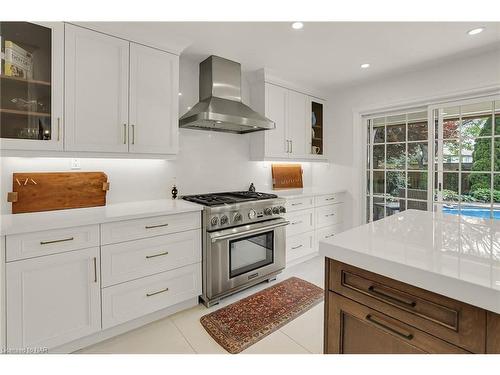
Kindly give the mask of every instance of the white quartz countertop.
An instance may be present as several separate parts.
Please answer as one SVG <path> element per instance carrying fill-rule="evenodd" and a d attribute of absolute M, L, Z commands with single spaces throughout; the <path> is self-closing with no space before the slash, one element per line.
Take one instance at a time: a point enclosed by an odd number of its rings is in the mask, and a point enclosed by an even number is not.
<path fill-rule="evenodd" d="M 300 189 L 283 189 L 267 191 L 269 193 L 275 194 L 282 198 L 289 199 L 314 196 L 345 193 L 347 190 L 341 190 L 322 188 L 304 188 Z"/>
<path fill-rule="evenodd" d="M 45 230 L 93 224 L 99 224 L 109 222 L 166 215 L 188 212 L 194 212 L 203 210 L 203 206 L 185 201 L 180 199 L 162 199 L 158 200 L 152 200 L 118 203 L 100 207 L 51 211 L 33 213 L 0 215 L 1 235 L 8 235 Z"/>
<path fill-rule="evenodd" d="M 422 288 L 500 314 L 500 225 L 499 221 L 412 210 L 408 210 L 375 222 L 363 225 L 341 233 L 330 239 L 320 241 L 319 249 L 321 254 L 326 257 Z"/>

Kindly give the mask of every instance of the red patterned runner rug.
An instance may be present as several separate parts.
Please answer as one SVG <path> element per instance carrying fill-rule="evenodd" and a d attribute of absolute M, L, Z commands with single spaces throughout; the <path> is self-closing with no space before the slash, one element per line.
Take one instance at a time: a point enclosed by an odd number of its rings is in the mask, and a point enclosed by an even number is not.
<path fill-rule="evenodd" d="M 323 300 L 323 289 L 300 278 L 292 277 L 234 303 L 201 317 L 200 322 L 215 341 L 230 353 L 235 354 L 247 348 L 302 314 Z"/>

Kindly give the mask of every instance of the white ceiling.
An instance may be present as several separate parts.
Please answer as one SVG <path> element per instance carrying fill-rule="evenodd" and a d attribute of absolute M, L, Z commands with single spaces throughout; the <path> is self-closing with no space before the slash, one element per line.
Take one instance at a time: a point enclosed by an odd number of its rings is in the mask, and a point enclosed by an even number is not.
<path fill-rule="evenodd" d="M 500 49 L 500 23 L 454 22 L 376 22 L 305 22 L 303 30 L 292 30 L 291 23 L 279 22 L 240 22 L 234 23 L 212 22 L 93 22 L 87 23 L 77 22 L 84 26 L 182 54 L 187 57 L 200 61 L 213 54 L 240 62 L 244 71 L 252 71 L 266 67 L 284 79 L 307 84 L 319 89 L 323 89 L 355 83 L 400 71 L 410 70 L 432 63 L 495 48 Z M 486 26 L 485 31 L 475 36 L 468 36 L 466 31 L 479 26 Z M 360 69 L 361 63 L 371 63 L 370 69 Z"/>

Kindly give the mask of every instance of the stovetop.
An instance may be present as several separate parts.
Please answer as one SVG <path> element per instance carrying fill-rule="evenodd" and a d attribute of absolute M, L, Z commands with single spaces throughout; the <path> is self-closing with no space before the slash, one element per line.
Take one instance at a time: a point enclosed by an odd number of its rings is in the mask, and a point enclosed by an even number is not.
<path fill-rule="evenodd" d="M 273 194 L 264 193 L 248 191 L 239 191 L 235 192 L 227 192 L 195 195 L 183 196 L 182 199 L 207 206 L 215 206 L 229 204 L 262 200 L 271 199 L 277 198 L 277 195 Z"/>

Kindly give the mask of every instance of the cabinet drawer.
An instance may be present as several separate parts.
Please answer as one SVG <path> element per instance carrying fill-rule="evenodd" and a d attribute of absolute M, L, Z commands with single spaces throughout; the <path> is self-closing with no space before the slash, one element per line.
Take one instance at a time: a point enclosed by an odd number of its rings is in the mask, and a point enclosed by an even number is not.
<path fill-rule="evenodd" d="M 6 236 L 6 261 L 11 261 L 41 256 L 65 252 L 75 250 L 99 246 L 99 234 L 98 225 L 90 225 L 88 226 L 72 227 L 63 229 L 51 230 Z"/>
<path fill-rule="evenodd" d="M 314 197 L 303 197 L 305 198 L 301 198 L 287 199 L 286 202 L 285 207 L 287 212 L 290 212 L 300 210 L 309 209 L 314 207 Z"/>
<path fill-rule="evenodd" d="M 335 224 L 335 225 L 324 227 L 315 231 L 315 245 L 317 249 L 319 245 L 319 241 L 324 240 L 331 238 L 342 231 L 342 224 Z"/>
<path fill-rule="evenodd" d="M 290 262 L 300 258 L 311 254 L 315 252 L 314 243 L 314 231 L 305 233 L 289 237 L 287 237 L 286 244 L 286 261 Z"/>
<path fill-rule="evenodd" d="M 486 314 L 484 310 L 401 282 L 338 262 L 329 260 L 329 289 L 377 310 L 408 324 L 470 351 L 483 354 L 485 350 L 485 340 Z"/>
<path fill-rule="evenodd" d="M 286 227 L 286 233 L 287 237 L 314 230 L 314 212 L 313 208 L 308 210 L 304 210 L 288 213 L 285 215 L 287 220 L 291 223 Z"/>
<path fill-rule="evenodd" d="M 342 204 L 333 204 L 331 205 L 323 206 L 315 208 L 316 214 L 316 228 L 320 228 L 333 225 L 342 222 Z"/>
<path fill-rule="evenodd" d="M 329 354 L 420 354 L 426 353 L 451 354 L 468 353 L 467 351 L 429 334 L 387 315 L 332 292 L 329 291 L 327 305 L 327 320 L 325 336 L 325 352 Z"/>
<path fill-rule="evenodd" d="M 102 224 L 101 227 L 101 241 L 103 245 L 138 239 L 196 229 L 201 228 L 201 216 L 200 212 L 193 212 L 174 215 L 152 217 L 148 218 L 131 220 Z"/>
<path fill-rule="evenodd" d="M 104 287 L 177 268 L 202 261 L 201 260 L 201 233 L 199 229 L 189 231 L 120 243 L 102 246 L 101 250 L 102 278 L 102 282 Z"/>
<path fill-rule="evenodd" d="M 317 207 L 328 205 L 336 203 L 340 203 L 343 202 L 343 194 L 339 193 L 335 193 L 335 194 L 322 195 L 314 197 L 314 206 Z"/>
<path fill-rule="evenodd" d="M 197 263 L 170 271 L 128 282 L 105 288 L 102 291 L 102 319 L 103 329 L 111 327 L 142 316 L 174 305 L 198 296 L 201 294 L 201 264 Z"/>

